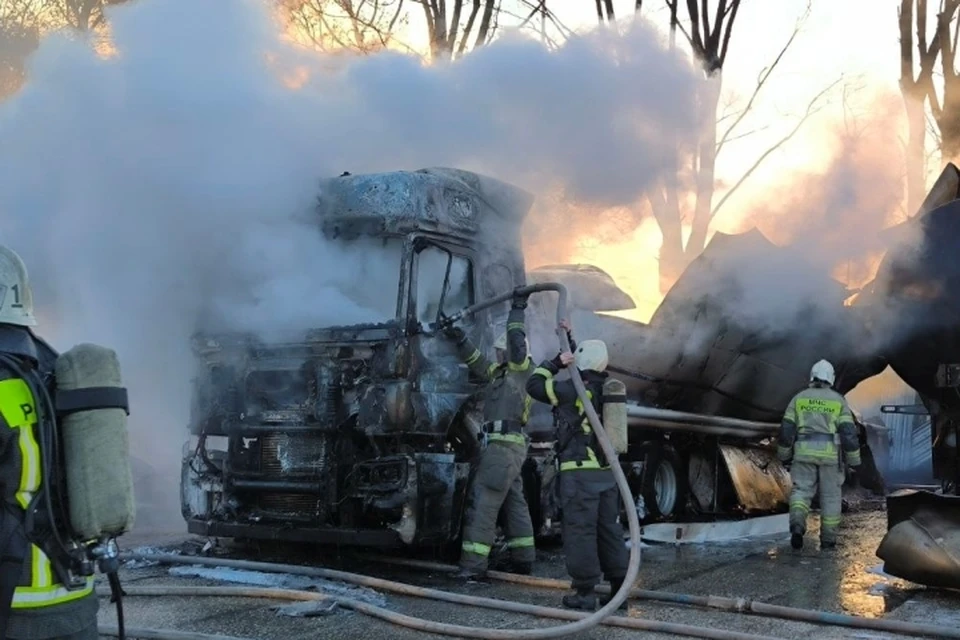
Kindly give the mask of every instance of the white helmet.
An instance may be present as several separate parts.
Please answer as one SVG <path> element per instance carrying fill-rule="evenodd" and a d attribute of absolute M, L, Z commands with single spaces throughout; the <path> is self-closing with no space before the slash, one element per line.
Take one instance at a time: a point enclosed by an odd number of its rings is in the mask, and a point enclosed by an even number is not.
<path fill-rule="evenodd" d="M 579 344 L 574 355 L 577 368 L 581 370 L 592 370 L 598 372 L 603 372 L 606 368 L 608 364 L 608 352 L 606 344 L 601 340 L 591 339 L 593 340 L 585 340 Z"/>
<path fill-rule="evenodd" d="M 24 326 L 36 326 L 37 322 L 33 314 L 33 307 L 32 294 L 29 284 L 27 270 L 23 261 L 17 253 L 6 247 L 0 246 L 0 323 Z"/>
<path fill-rule="evenodd" d="M 503 331 L 498 337 L 493 345 L 496 350 L 507 351 L 507 333 Z M 525 338 L 525 342 L 527 354 L 530 355 L 530 346 L 529 339 Z"/>
<path fill-rule="evenodd" d="M 820 360 L 812 366 L 810 373 L 810 381 L 812 382 L 818 380 L 833 386 L 835 379 L 835 374 L 833 365 L 826 360 Z"/>

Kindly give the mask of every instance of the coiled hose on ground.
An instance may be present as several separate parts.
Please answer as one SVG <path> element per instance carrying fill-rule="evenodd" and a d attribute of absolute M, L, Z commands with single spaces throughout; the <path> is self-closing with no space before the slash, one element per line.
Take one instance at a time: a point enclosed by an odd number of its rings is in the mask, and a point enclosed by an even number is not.
<path fill-rule="evenodd" d="M 196 565 L 276 573 L 281 573 L 335 580 L 410 597 L 425 598 L 445 602 L 531 615 L 540 617 L 581 622 L 597 615 L 582 612 L 448 592 L 357 574 L 322 568 L 262 562 L 159 554 L 129 553 L 121 557 L 128 559 L 174 564 Z M 239 587 L 124 587 L 127 596 L 202 596 L 270 598 L 305 601 L 312 600 L 326 600 L 385 621 L 418 631 L 460 637 L 461 629 L 469 629 L 472 637 L 483 637 L 479 633 L 488 631 L 495 634 L 512 633 L 506 630 L 465 627 L 412 617 L 353 599 L 298 590 Z M 607 616 L 599 624 L 634 630 L 716 640 L 775 640 L 774 638 L 682 624 L 616 616 Z M 129 637 L 139 637 L 129 630 Z"/>
<path fill-rule="evenodd" d="M 651 590 L 633 589 L 629 597 L 638 599 L 680 605 L 701 607 L 734 613 L 753 614 L 765 617 L 824 625 L 888 632 L 911 636 L 960 639 L 960 629 L 930 624 L 915 623 L 879 618 L 864 618 L 858 616 L 769 604 L 751 599 L 716 596 L 703 596 Z M 488 571 L 488 578 L 514 584 L 549 589 L 569 589 L 569 581 L 495 571 Z M 423 560 L 372 555 L 364 555 L 365 559 L 388 564 L 449 573 L 459 571 L 457 566 Z M 610 589 L 605 585 L 600 585 L 597 590 L 602 593 Z"/>

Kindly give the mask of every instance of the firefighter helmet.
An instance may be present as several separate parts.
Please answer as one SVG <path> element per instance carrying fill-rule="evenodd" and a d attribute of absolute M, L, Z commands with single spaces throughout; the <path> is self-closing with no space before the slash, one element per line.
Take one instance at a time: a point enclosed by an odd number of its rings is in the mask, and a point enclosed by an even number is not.
<path fill-rule="evenodd" d="M 834 368 L 830 362 L 826 360 L 821 360 L 814 364 L 810 372 L 810 381 L 820 381 L 833 386 L 835 379 L 835 375 Z"/>
<path fill-rule="evenodd" d="M 29 284 L 27 270 L 24 262 L 17 253 L 6 247 L 0 246 L 0 323 L 24 326 L 36 326 L 37 322 L 33 314 L 33 307 L 32 294 Z"/>
<path fill-rule="evenodd" d="M 606 344 L 601 340 L 592 339 L 581 342 L 578 346 L 574 355 L 577 368 L 581 370 L 592 370 L 598 372 L 602 372 L 606 369 L 608 362 L 608 352 Z"/>

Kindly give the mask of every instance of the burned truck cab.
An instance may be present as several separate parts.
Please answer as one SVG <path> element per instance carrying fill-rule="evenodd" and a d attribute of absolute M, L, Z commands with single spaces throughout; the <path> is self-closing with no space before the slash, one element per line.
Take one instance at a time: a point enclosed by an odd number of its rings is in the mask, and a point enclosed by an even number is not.
<path fill-rule="evenodd" d="M 259 538 L 386 547 L 450 542 L 458 539 L 470 457 L 477 447 L 479 380 L 473 379 L 451 343 L 431 327 L 437 320 L 475 302 L 525 284 L 520 228 L 533 199 L 528 193 L 490 178 L 452 168 L 339 177 L 322 182 L 316 208 L 316 232 L 339 247 L 363 247 L 365 261 L 396 269 L 395 289 L 355 291 L 340 291 L 346 298 L 375 298 L 391 312 L 379 322 L 341 326 L 307 327 L 295 335 L 270 338 L 238 332 L 199 332 L 193 340 L 198 369 L 194 382 L 189 437 L 184 449 L 181 485 L 182 512 L 192 534 L 238 538 Z M 508 310 L 505 306 L 470 318 L 462 325 L 472 340 L 488 353 Z"/>

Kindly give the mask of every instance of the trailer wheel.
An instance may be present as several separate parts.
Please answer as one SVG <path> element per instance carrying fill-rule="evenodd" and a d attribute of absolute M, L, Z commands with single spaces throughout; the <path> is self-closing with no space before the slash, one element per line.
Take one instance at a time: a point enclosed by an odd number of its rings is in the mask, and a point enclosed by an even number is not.
<path fill-rule="evenodd" d="M 650 448 L 646 455 L 641 483 L 641 493 L 651 521 L 672 521 L 681 515 L 687 500 L 688 485 L 683 463 L 678 453 L 670 445 L 658 444 Z"/>

